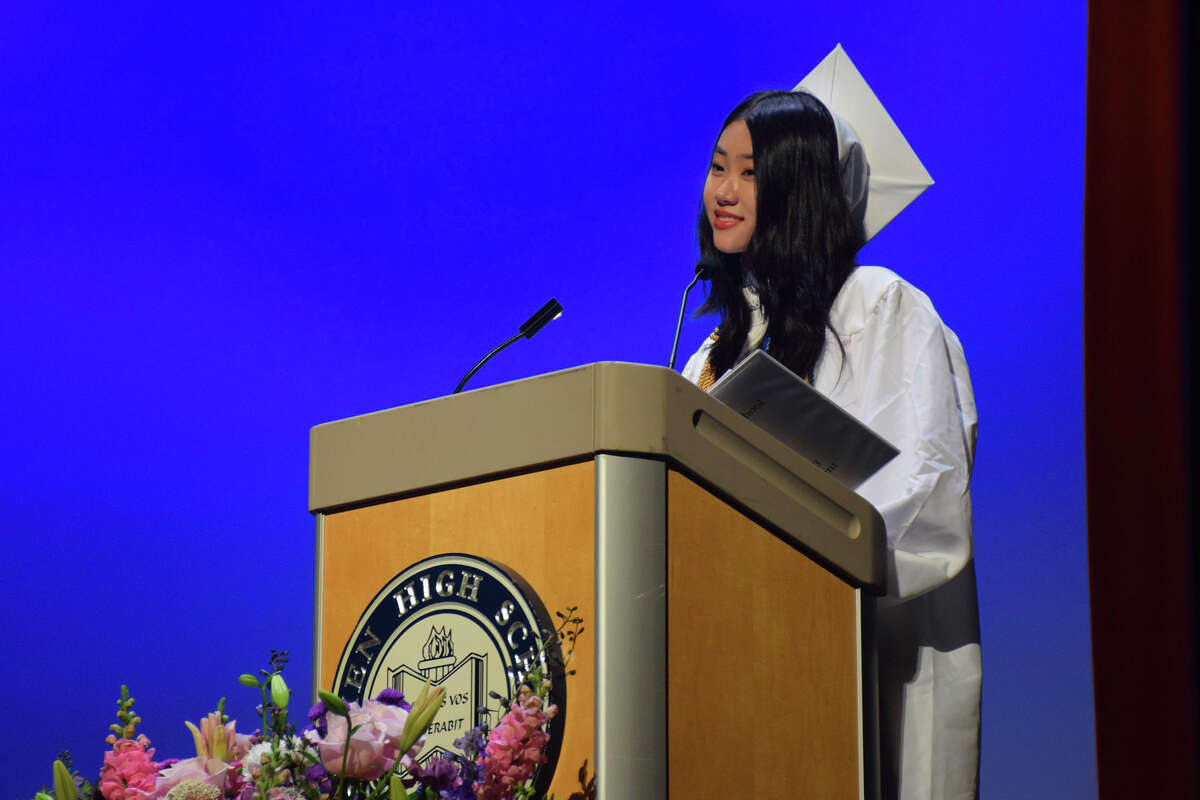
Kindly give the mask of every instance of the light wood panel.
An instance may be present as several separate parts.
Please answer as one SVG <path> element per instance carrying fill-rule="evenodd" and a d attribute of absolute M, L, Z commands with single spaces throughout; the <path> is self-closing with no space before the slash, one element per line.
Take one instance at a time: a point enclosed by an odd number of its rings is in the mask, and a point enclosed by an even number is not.
<path fill-rule="evenodd" d="M 736 784 L 738 797 L 771 798 L 857 798 L 859 765 L 856 606 L 853 589 L 687 478 L 671 470 L 668 481 L 668 706 L 671 797 L 693 800 L 725 800 Z"/>
<path fill-rule="evenodd" d="M 858 785 L 857 654 L 854 590 L 690 480 L 672 470 L 668 482 L 668 691 L 669 763 L 671 796 L 693 800 L 725 798 L 734 781 L 752 797 L 856 798 Z M 341 652 L 363 610 L 383 585 L 410 564 L 438 553 L 460 550 L 513 567 L 533 586 L 550 611 L 577 604 L 587 625 L 594 626 L 594 467 L 587 462 L 329 515 L 325 522 L 321 681 L 330 684 Z M 578 674 L 568 679 L 569 708 L 562 750 L 552 789 L 561 798 L 577 789 L 576 773 L 584 760 L 594 763 L 594 641 L 589 631 L 581 639 L 573 662 Z"/>
<path fill-rule="evenodd" d="M 464 552 L 512 567 L 533 587 L 551 614 L 574 604 L 588 629 L 594 627 L 594 465 L 590 462 L 556 468 L 328 515 L 325 520 L 324 537 L 321 685 L 330 686 L 341 654 L 363 610 L 388 581 L 416 561 L 445 552 Z M 551 790 L 562 799 L 578 788 L 577 773 L 584 760 L 593 765 L 594 653 L 592 633 L 586 630 L 578 643 L 571 665 L 578 673 L 568 678 L 568 706 L 561 754 Z"/>

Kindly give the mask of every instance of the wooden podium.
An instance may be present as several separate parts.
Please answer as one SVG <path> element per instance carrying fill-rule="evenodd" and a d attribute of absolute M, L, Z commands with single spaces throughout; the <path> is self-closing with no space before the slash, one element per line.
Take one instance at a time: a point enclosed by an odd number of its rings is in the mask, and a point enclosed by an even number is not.
<path fill-rule="evenodd" d="M 600 363 L 317 426 L 311 432 L 310 509 L 317 517 L 314 684 L 328 688 L 360 616 L 382 587 L 412 563 L 443 553 L 465 553 L 515 567 L 551 611 L 576 605 L 587 627 L 576 648 L 553 793 L 563 800 L 579 789 L 580 766 L 597 777 L 598 797 L 614 800 L 665 798 L 872 798 L 879 793 L 871 595 L 885 589 L 885 540 L 882 520 L 870 504 L 672 371 L 643 365 Z"/>

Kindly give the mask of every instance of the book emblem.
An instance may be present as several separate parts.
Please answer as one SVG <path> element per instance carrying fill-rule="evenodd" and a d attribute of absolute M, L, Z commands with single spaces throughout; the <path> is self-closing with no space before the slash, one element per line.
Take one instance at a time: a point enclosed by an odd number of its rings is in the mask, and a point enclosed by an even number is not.
<path fill-rule="evenodd" d="M 433 757 L 457 753 L 454 742 L 482 723 L 493 727 L 508 710 L 501 698 L 515 698 L 521 678 L 534 667 L 562 662 L 552 638 L 555 627 L 536 593 L 511 568 L 467 554 L 441 554 L 413 564 L 391 579 L 367 606 L 341 654 L 332 690 L 346 701 L 363 702 L 389 687 L 414 698 L 426 682 L 446 689 L 444 702 L 433 722 L 417 760 L 423 764 Z M 552 723 L 548 760 L 539 772 L 534 785 L 549 786 L 562 737 L 566 708 L 565 681 L 551 669 L 544 669 L 560 712 Z"/>

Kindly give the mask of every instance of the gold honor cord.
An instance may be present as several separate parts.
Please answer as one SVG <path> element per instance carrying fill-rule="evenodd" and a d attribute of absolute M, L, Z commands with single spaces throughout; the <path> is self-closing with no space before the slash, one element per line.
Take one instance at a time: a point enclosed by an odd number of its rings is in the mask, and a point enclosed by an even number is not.
<path fill-rule="evenodd" d="M 716 378 L 715 372 L 712 366 L 711 356 L 706 359 L 697 381 L 697 386 L 704 391 L 708 392 L 715 382 Z M 813 385 L 813 374 L 811 373 L 802 380 L 809 385 Z M 714 343 L 718 338 L 718 333 L 716 329 L 709 337 Z M 766 350 L 766 341 L 765 339 L 762 349 Z"/>
<path fill-rule="evenodd" d="M 711 363 L 711 356 L 706 359 L 697 381 L 697 386 L 705 392 L 709 391 L 714 383 L 716 378 L 714 370 Z M 718 340 L 718 333 L 715 329 L 709 338 L 714 342 Z"/>

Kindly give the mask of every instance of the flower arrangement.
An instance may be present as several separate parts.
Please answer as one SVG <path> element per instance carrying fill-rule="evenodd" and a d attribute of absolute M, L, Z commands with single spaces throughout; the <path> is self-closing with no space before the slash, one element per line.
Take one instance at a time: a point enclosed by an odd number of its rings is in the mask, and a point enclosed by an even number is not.
<path fill-rule="evenodd" d="M 556 715 L 544 657 L 521 681 L 515 698 L 501 699 L 503 713 L 493 724 L 483 723 L 454 742 L 461 752 L 419 761 L 426 734 L 444 700 L 444 689 L 426 684 L 412 701 L 395 689 L 385 689 L 373 699 L 352 703 L 323 690 L 299 732 L 289 717 L 291 693 L 282 675 L 288 653 L 272 651 L 268 668 L 238 677 L 240 684 L 259 691 L 261 727 L 252 734 L 240 733 L 224 711 L 225 698 L 199 724 L 185 723 L 194 737 L 195 757 L 159 760 L 149 739 L 137 729 L 143 720 L 133 711 L 134 699 L 122 685 L 116 721 L 105 741 L 110 745 L 95 783 L 82 778 L 65 752 L 53 763 L 53 787 L 37 793 L 35 800 L 535 800 L 541 797 L 532 786 L 536 771 L 545 762 L 549 723 Z M 566 668 L 583 623 L 572 608 L 558 614 L 560 624 L 548 643 L 567 645 L 560 665 L 563 676 L 575 672 Z M 587 800 L 595 796 L 594 781 L 586 782 L 586 763 L 580 777 L 582 787 L 569 800 Z"/>

